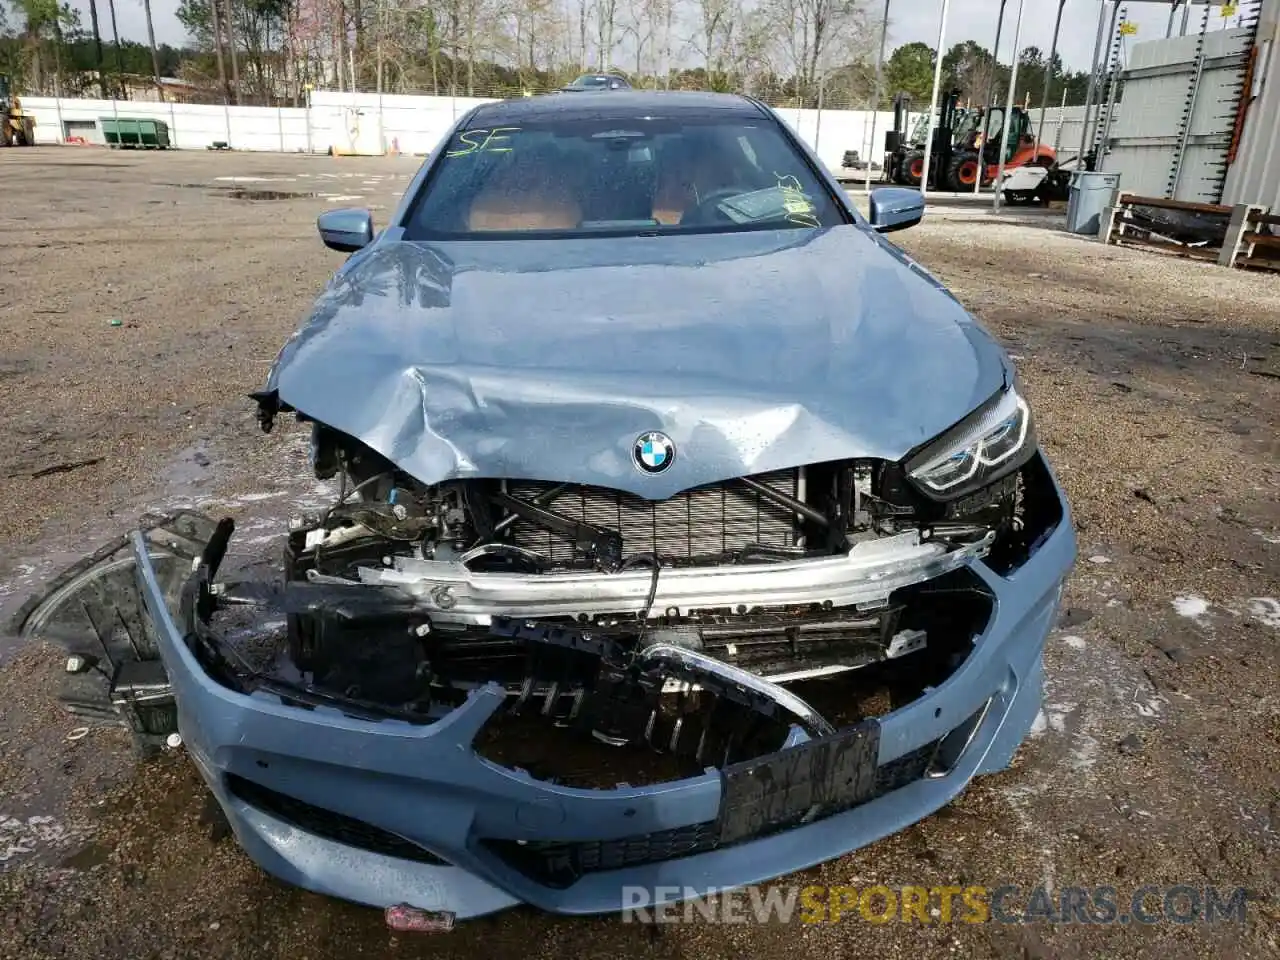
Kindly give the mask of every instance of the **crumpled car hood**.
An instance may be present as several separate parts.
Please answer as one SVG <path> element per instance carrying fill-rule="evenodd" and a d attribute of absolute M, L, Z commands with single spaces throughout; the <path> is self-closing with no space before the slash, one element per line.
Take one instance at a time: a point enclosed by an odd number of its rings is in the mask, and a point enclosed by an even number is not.
<path fill-rule="evenodd" d="M 601 485 L 660 500 L 698 485 L 821 461 L 862 457 L 897 459 L 958 421 L 1006 382 L 1006 362 L 999 346 L 933 278 L 888 243 L 857 226 L 674 237 L 411 243 L 384 238 L 351 258 L 330 283 L 306 322 L 285 345 L 270 372 L 267 387 L 297 411 L 358 439 L 425 484 L 466 477 L 513 478 Z M 671 468 L 658 475 L 643 474 L 632 461 L 637 436 L 651 430 L 666 432 L 678 450 Z"/>

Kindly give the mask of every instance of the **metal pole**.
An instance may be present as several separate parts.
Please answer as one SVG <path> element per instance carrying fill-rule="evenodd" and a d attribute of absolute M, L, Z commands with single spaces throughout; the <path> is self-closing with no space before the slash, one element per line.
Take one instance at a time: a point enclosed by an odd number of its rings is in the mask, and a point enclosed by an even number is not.
<path fill-rule="evenodd" d="M 815 135 L 813 148 L 815 153 L 819 152 L 821 121 L 825 78 L 825 74 L 819 75 L 818 88 L 817 108 L 815 122 Z"/>
<path fill-rule="evenodd" d="M 1000 5 L 995 39 L 992 51 L 993 63 L 986 93 L 982 106 L 989 107 L 993 101 L 997 69 L 999 62 L 999 47 L 1002 31 L 1003 18 L 1008 0 L 1001 0 Z"/>
<path fill-rule="evenodd" d="M 876 154 L 875 142 L 876 122 L 882 91 L 883 61 L 887 37 L 887 29 L 890 7 L 892 0 L 885 0 L 885 8 L 883 17 L 879 50 L 876 66 L 873 101 L 871 107 L 871 132 L 866 161 L 866 171 L 865 190 L 869 195 L 871 188 L 871 160 Z"/>
<path fill-rule="evenodd" d="M 996 76 L 999 64 L 998 50 L 1002 31 L 1003 19 L 1008 0 L 1001 0 L 999 11 L 995 40 L 992 52 L 992 68 L 984 101 L 982 105 L 984 109 L 984 118 L 983 129 L 977 132 L 983 137 L 983 143 L 985 147 L 986 119 L 989 115 L 989 108 L 993 100 Z M 979 148 L 979 174 L 975 180 L 974 191 L 975 197 L 980 191 L 983 179 L 982 173 L 985 168 L 982 159 L 983 148 Z"/>
<path fill-rule="evenodd" d="M 1190 0 L 1188 0 L 1183 5 L 1183 11 L 1180 30 L 1180 36 L 1186 36 L 1189 25 L 1190 4 Z"/>
<path fill-rule="evenodd" d="M 1207 30 L 1209 14 L 1209 8 L 1206 4 L 1201 30 L 1199 48 L 1195 63 L 1195 71 L 1192 78 L 1190 95 L 1186 110 L 1186 120 L 1179 137 L 1174 160 L 1174 169 L 1170 179 L 1169 200 L 1177 199 L 1176 195 L 1179 180 L 1195 114 L 1195 110 L 1204 69 L 1204 34 Z"/>
<path fill-rule="evenodd" d="M 1060 150 L 1062 135 L 1065 119 L 1065 108 L 1067 96 L 1067 91 L 1064 84 L 1057 125 L 1055 132 L 1055 137 L 1054 146 L 1055 154 Z"/>
<path fill-rule="evenodd" d="M 1099 65 L 1098 84 L 1098 99 L 1096 105 L 1099 111 L 1092 119 L 1095 142 L 1099 133 L 1098 124 L 1102 118 L 1104 106 L 1101 99 L 1103 91 L 1102 86 L 1111 73 L 1111 57 L 1117 38 L 1117 22 L 1121 7 L 1119 0 L 1113 4 L 1105 46 L 1103 62 Z M 1112 94 L 1115 90 L 1115 78 L 1108 85 Z M 1086 111 L 1086 130 L 1089 126 L 1090 116 Z"/>
<path fill-rule="evenodd" d="M 925 143 L 920 190 L 923 196 L 927 194 L 935 116 L 941 82 L 942 62 L 950 0 L 942 0 L 936 58 L 930 106 L 925 134 Z"/>
<path fill-rule="evenodd" d="M 1006 155 L 1012 122 L 1012 114 L 1018 67 L 1020 30 L 1023 12 L 1024 0 L 1019 0 L 1015 22 L 1012 66 L 1003 124 L 994 194 L 993 210 L 999 210 L 1001 198 L 1001 182 L 1005 166 Z"/>
<path fill-rule="evenodd" d="M 1166 39 L 1172 37 L 1172 31 L 1175 18 L 1179 4 L 1178 0 L 1174 0 L 1170 5 L 1169 17 L 1166 29 Z"/>
<path fill-rule="evenodd" d="M 1099 16 L 1091 71 L 1081 123 L 1081 136 L 1077 164 L 1083 164 L 1088 131 L 1088 119 L 1093 98 L 1094 89 L 1097 79 L 1099 57 L 1103 41 L 1106 19 L 1107 4 L 1104 0 L 1099 7 Z"/>
<path fill-rule="evenodd" d="M 1054 71 L 1054 61 L 1061 23 L 1065 7 L 1066 0 L 1059 0 L 1059 6 L 1047 63 L 1041 101 L 1041 116 L 1037 127 L 1036 144 L 1040 145 L 1046 116 L 1049 92 Z"/>

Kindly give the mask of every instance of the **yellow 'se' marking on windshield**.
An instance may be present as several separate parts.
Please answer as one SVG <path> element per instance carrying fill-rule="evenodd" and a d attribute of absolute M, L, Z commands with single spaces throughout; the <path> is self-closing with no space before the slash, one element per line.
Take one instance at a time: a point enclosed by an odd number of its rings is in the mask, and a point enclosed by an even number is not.
<path fill-rule="evenodd" d="M 479 128 L 462 132 L 458 136 L 458 142 L 466 144 L 465 148 L 448 150 L 445 157 L 452 158 L 464 156 L 479 152 L 511 152 L 513 147 L 500 145 L 510 141 L 509 133 L 519 132 L 520 127 L 498 127 L 490 129 Z"/>

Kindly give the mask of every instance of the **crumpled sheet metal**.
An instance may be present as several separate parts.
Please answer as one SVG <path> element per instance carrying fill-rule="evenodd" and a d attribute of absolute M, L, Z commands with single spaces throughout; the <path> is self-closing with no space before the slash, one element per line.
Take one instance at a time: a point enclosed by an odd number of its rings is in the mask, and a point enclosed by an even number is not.
<path fill-rule="evenodd" d="M 404 243 L 390 231 L 344 266 L 274 363 L 267 386 L 292 408 L 364 442 L 425 484 L 466 477 L 513 478 L 600 485 L 658 501 L 699 485 L 826 460 L 862 457 L 897 459 L 957 422 L 1010 379 L 1002 349 L 935 280 L 881 238 L 853 224 L 814 232 L 795 230 L 660 238 Z M 678 452 L 668 471 L 645 475 L 633 462 L 633 447 L 640 434 L 657 430 L 669 435 Z"/>

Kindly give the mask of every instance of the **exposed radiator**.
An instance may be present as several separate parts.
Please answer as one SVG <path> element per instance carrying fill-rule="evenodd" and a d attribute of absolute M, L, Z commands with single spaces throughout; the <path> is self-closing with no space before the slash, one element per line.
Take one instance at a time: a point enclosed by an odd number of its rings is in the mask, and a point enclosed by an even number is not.
<path fill-rule="evenodd" d="M 594 486 L 574 486 L 539 504 L 573 519 L 617 530 L 623 537 L 623 558 L 655 552 L 665 560 L 684 560 L 736 551 L 756 544 L 769 547 L 794 547 L 799 527 L 793 514 L 736 481 L 731 481 L 686 491 L 664 501 L 650 501 L 619 491 Z M 512 527 L 512 542 L 562 563 L 575 559 L 571 542 L 528 521 L 517 521 Z M 798 497 L 799 470 L 791 469 L 756 476 L 751 478 L 791 497 Z M 530 500 L 556 485 L 533 481 L 510 481 L 507 488 L 510 495 Z"/>

